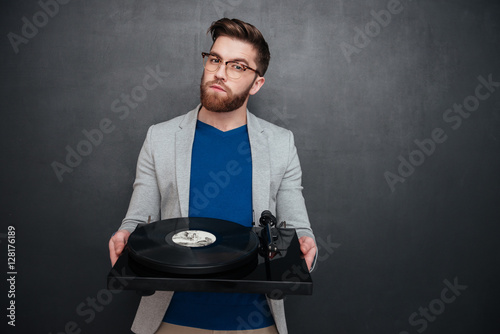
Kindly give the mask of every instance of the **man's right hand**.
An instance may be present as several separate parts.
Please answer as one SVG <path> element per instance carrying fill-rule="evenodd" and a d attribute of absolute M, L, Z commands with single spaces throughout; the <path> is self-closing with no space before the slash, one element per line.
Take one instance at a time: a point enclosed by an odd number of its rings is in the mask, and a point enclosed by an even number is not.
<path fill-rule="evenodd" d="M 111 238 L 109 242 L 110 259 L 112 265 L 113 267 L 115 263 L 120 255 L 121 255 L 131 233 L 129 231 L 125 230 L 118 230 Z"/>

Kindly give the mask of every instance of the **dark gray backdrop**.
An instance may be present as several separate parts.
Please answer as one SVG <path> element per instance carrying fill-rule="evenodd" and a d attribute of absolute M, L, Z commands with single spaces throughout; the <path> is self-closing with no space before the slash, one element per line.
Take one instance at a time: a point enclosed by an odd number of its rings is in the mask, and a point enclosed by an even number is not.
<path fill-rule="evenodd" d="M 313 296 L 288 297 L 287 310 L 290 333 L 498 333 L 499 224 L 500 70 L 499 62 L 500 6 L 497 1 L 418 1 L 404 0 L 344 1 L 257 1 L 227 0 L 193 1 L 30 1 L 3 1 L 1 16 L 1 42 L 2 225 L 0 233 L 2 266 L 2 327 L 16 333 L 128 333 L 139 297 L 132 292 L 109 293 L 104 282 L 109 268 L 107 242 L 126 212 L 134 178 L 136 160 L 148 126 L 186 112 L 198 104 L 198 86 L 202 70 L 200 52 L 211 46 L 205 31 L 211 22 L 223 16 L 240 18 L 256 25 L 269 41 L 272 57 L 264 88 L 250 101 L 250 109 L 259 116 L 294 131 L 302 164 L 304 192 L 320 251 Z M 8 226 L 16 227 L 15 297 L 9 297 L 7 258 Z M 15 327 L 7 325 L 10 300 L 16 301 Z M 147 74 L 157 71 L 156 80 L 143 81 Z"/>

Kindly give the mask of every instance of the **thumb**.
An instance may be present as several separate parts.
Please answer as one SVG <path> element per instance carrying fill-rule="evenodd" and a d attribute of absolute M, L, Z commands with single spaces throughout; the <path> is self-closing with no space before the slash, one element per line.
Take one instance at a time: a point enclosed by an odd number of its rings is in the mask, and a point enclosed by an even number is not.
<path fill-rule="evenodd" d="M 115 237 L 114 244 L 115 253 L 118 255 L 121 254 L 121 253 L 125 247 L 128 238 L 120 234 Z"/>

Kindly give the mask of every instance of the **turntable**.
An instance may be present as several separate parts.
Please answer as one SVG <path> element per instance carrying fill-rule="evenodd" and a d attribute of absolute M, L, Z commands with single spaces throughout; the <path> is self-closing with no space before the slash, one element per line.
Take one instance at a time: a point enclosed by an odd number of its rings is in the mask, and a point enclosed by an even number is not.
<path fill-rule="evenodd" d="M 223 220 L 197 217 L 168 219 L 138 226 L 130 236 L 126 248 L 108 275 L 108 288 L 116 291 L 119 280 L 120 289 L 135 290 L 144 295 L 152 294 L 155 290 L 177 291 L 233 292 L 248 293 L 264 293 L 275 300 L 289 294 L 298 295 L 312 295 L 312 280 L 306 264 L 301 254 L 298 238 L 294 229 L 277 226 L 275 219 L 268 211 L 264 211 L 260 219 L 260 226 L 251 228 Z"/>

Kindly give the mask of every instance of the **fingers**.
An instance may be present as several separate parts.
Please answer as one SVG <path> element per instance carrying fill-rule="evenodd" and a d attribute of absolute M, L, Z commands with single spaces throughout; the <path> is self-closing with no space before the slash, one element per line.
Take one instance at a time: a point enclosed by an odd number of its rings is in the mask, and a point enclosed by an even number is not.
<path fill-rule="evenodd" d="M 114 244 L 113 237 L 112 237 L 109 242 L 108 248 L 109 246 L 109 250 L 111 265 L 114 266 L 115 262 L 116 262 L 118 257 L 116 254 Z"/>
<path fill-rule="evenodd" d="M 313 252 L 309 251 L 304 257 L 305 260 L 309 271 L 311 270 L 312 266 L 314 260 L 315 252 Z"/>
<path fill-rule="evenodd" d="M 123 251 L 130 235 L 130 232 L 129 232 L 125 230 L 119 230 L 112 236 L 109 242 L 110 259 L 112 265 L 113 267 L 115 263 Z"/>
<path fill-rule="evenodd" d="M 126 242 L 124 238 L 123 237 L 119 237 L 115 239 L 114 244 L 114 251 L 116 255 L 117 256 L 121 255 L 122 252 L 125 246 Z"/>
<path fill-rule="evenodd" d="M 314 240 L 311 238 L 306 236 L 302 236 L 299 240 L 301 252 L 303 253 L 304 259 L 306 262 L 308 268 L 310 271 L 316 254 L 316 246 Z"/>

